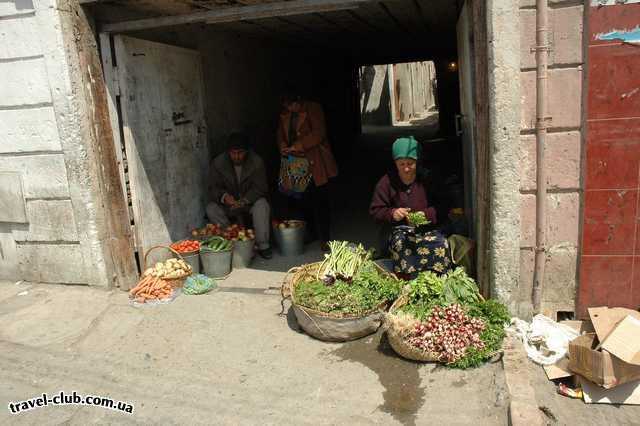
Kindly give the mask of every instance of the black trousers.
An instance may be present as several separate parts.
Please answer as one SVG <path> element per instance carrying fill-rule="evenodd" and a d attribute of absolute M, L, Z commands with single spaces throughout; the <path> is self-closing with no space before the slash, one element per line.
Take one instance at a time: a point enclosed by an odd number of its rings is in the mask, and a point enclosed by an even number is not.
<path fill-rule="evenodd" d="M 330 183 L 318 187 L 312 182 L 303 195 L 301 199 L 288 198 L 288 203 L 289 217 L 299 219 L 305 220 L 307 224 L 307 230 L 310 236 L 315 239 L 318 238 L 323 241 L 330 241 L 331 237 L 330 228 L 331 228 Z"/>

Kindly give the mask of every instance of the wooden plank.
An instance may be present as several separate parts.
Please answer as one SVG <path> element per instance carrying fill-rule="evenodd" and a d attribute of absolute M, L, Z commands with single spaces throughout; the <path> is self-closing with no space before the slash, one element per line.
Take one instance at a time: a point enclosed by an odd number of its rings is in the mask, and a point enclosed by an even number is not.
<path fill-rule="evenodd" d="M 270 17 L 285 16 L 356 8 L 361 4 L 371 0 L 295 0 L 247 6 L 226 7 L 202 12 L 172 16 L 167 16 L 105 24 L 100 31 L 111 33 L 118 32 L 136 31 L 154 28 L 205 22 L 211 24 L 216 23 L 267 18 Z"/>
<path fill-rule="evenodd" d="M 141 256 L 154 246 L 167 244 L 188 236 L 191 229 L 202 224 L 204 217 L 206 194 L 206 173 L 209 159 L 204 118 L 201 56 L 195 51 L 123 36 L 116 36 L 115 41 L 122 106 L 122 120 L 124 128 L 124 140 L 129 166 L 129 175 L 138 251 Z M 154 263 L 156 254 L 160 256 L 167 254 L 159 249 L 148 260 Z"/>
<path fill-rule="evenodd" d="M 126 203 L 128 199 L 125 172 L 125 167 L 122 149 L 123 143 L 121 136 L 121 130 L 117 105 L 117 98 L 119 91 L 117 76 L 117 71 L 113 63 L 112 53 L 111 36 L 105 33 L 100 33 L 100 47 L 106 87 L 106 96 L 109 118 L 113 141 L 113 150 L 116 160 L 123 197 Z M 127 223 L 130 223 L 131 219 L 126 208 L 124 213 L 127 218 Z"/>
<path fill-rule="evenodd" d="M 475 97 L 475 112 L 474 141 L 476 149 L 475 159 L 476 165 L 476 201 L 475 224 L 477 245 L 476 256 L 477 279 L 484 297 L 491 297 L 491 285 L 489 277 L 489 264 L 488 247 L 490 231 L 488 174 L 489 168 L 488 133 L 489 112 L 488 107 L 488 71 L 486 13 L 485 1 L 480 0 L 472 0 L 471 6 L 474 46 L 473 45 L 474 67 Z"/>
<path fill-rule="evenodd" d="M 414 35 L 412 33 L 404 23 L 399 20 L 397 16 L 393 13 L 387 5 L 383 3 L 379 3 L 380 8 L 382 9 L 392 22 L 396 25 L 399 30 L 406 33 L 410 35 Z"/>
<path fill-rule="evenodd" d="M 93 29 L 88 24 L 86 17 L 81 11 L 71 14 L 79 45 L 85 48 L 78 48 L 79 69 L 82 70 L 80 77 L 85 88 L 84 96 L 90 106 L 89 118 L 92 123 L 92 137 L 87 140 L 87 149 L 91 150 L 98 179 L 100 200 L 104 208 L 99 220 L 104 222 L 104 247 L 106 270 L 110 280 L 109 285 L 118 287 L 122 290 L 127 290 L 137 282 L 138 274 L 133 246 L 126 198 L 124 193 L 117 156 L 114 134 L 119 136 L 119 132 L 113 132 L 108 103 L 109 96 L 106 85 L 99 52 L 97 48 Z M 87 272 L 93 265 L 87 264 Z"/>

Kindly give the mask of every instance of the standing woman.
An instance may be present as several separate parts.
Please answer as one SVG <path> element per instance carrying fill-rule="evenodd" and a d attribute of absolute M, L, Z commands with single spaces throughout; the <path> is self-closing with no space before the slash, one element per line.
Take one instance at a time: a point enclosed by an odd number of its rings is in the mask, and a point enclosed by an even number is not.
<path fill-rule="evenodd" d="M 412 137 L 398 139 L 393 143 L 392 152 L 395 165 L 389 173 L 382 177 L 376 186 L 370 206 L 370 213 L 386 232 L 388 240 L 388 247 L 394 262 L 394 271 L 400 278 L 411 279 L 420 271 L 431 270 L 437 273 L 448 272 L 450 265 L 449 247 L 446 238 L 437 231 L 428 232 L 408 226 L 407 218 L 409 213 L 421 211 L 432 224 L 437 224 L 436 210 L 428 204 L 424 180 L 417 170 L 417 161 L 419 157 L 419 143 Z"/>
<path fill-rule="evenodd" d="M 330 239 L 330 202 L 329 185 L 330 179 L 338 175 L 337 165 L 327 139 L 324 111 L 320 104 L 304 100 L 298 94 L 285 94 L 281 99 L 283 110 L 281 114 L 277 131 L 277 142 L 282 157 L 279 184 L 280 191 L 291 198 L 299 200 L 310 230 L 320 237 L 322 250 L 328 250 L 327 243 Z"/>

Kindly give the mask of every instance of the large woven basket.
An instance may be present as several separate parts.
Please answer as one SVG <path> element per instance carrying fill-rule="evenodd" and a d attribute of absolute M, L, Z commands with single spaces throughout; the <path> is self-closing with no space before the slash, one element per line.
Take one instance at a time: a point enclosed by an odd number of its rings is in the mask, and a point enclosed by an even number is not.
<path fill-rule="evenodd" d="M 178 277 L 174 278 L 170 278 L 162 277 L 162 279 L 170 283 L 173 288 L 181 288 L 184 284 L 185 279 L 192 274 L 192 269 L 188 262 L 185 261 L 189 267 L 189 272 Z M 184 261 L 183 257 L 180 253 L 168 246 L 159 245 L 150 248 L 145 254 L 143 260 L 143 274 L 147 267 L 147 260 L 148 256 L 153 250 L 160 249 L 164 249 L 168 250 L 176 257 Z"/>
<path fill-rule="evenodd" d="M 285 278 L 282 287 L 283 298 L 291 296 L 292 307 L 301 328 L 309 335 L 323 341 L 342 342 L 357 339 L 375 333 L 381 325 L 387 305 L 386 302 L 369 311 L 359 315 L 352 315 L 328 313 L 319 311 L 300 305 L 297 301 L 295 295 L 296 286 L 303 282 L 317 277 L 321 262 L 317 262 L 290 269 Z M 392 275 L 377 265 L 379 271 L 386 275 Z"/>
<path fill-rule="evenodd" d="M 384 326 L 386 330 L 388 342 L 395 352 L 402 357 L 411 360 L 423 362 L 436 362 L 439 360 L 437 355 L 424 351 L 413 346 L 406 342 L 405 337 L 394 327 L 393 323 L 390 319 L 394 314 L 408 302 L 408 295 L 403 295 L 395 301 L 384 318 Z"/>

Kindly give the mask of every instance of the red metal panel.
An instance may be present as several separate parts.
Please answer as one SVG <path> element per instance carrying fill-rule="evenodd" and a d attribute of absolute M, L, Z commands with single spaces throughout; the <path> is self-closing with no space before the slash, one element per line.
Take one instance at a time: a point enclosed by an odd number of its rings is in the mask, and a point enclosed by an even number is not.
<path fill-rule="evenodd" d="M 587 191 L 585 195 L 585 206 L 583 230 L 584 234 L 582 251 L 583 255 L 634 255 L 634 236 L 636 224 L 635 215 L 638 199 L 638 190 L 603 190 L 601 191 Z"/>
<path fill-rule="evenodd" d="M 597 7 L 590 7 L 589 26 L 589 45 L 608 44 L 613 43 L 609 40 L 598 40 L 600 35 L 609 33 L 615 30 L 633 29 L 640 24 L 640 3 L 623 4 Z"/>
<path fill-rule="evenodd" d="M 617 43 L 617 45 L 597 46 L 590 46 L 588 54 L 589 67 L 588 65 L 589 80 L 588 113 L 590 119 L 597 119 L 627 117 L 640 117 L 640 45 L 624 44 Z"/>
<path fill-rule="evenodd" d="M 624 120 L 606 121 L 593 121 L 588 123 L 586 154 L 586 179 L 585 186 L 587 190 L 600 189 L 636 188 L 638 181 L 638 173 L 640 166 L 640 118 Z"/>
<path fill-rule="evenodd" d="M 631 295 L 631 287 L 634 256 L 583 256 L 581 260 L 579 299 L 580 303 L 578 315 L 583 318 L 588 317 L 587 308 L 592 306 L 627 306 Z"/>
<path fill-rule="evenodd" d="M 640 3 L 589 7 L 589 47 L 586 60 L 588 65 L 586 166 L 580 277 L 578 296 L 578 317 L 587 317 L 587 308 L 591 306 L 621 306 L 636 309 L 640 307 L 640 239 L 638 233 L 640 195 L 640 70 L 640 46 L 612 39 L 611 33 L 631 31 L 640 24 Z"/>

